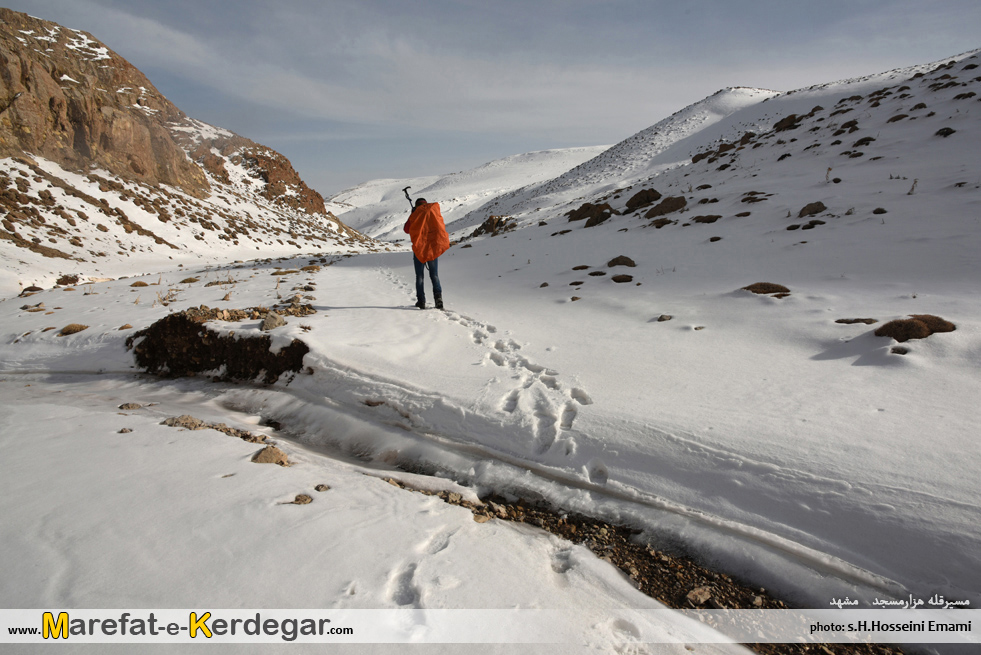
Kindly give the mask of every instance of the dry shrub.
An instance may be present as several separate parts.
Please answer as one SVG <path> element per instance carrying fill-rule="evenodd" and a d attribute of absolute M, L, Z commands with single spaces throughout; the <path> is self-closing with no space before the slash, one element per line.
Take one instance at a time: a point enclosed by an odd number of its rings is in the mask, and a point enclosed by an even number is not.
<path fill-rule="evenodd" d="M 140 281 L 133 282 L 130 286 L 133 287 L 145 287 L 150 286 L 145 282 L 141 281 Z"/>
<path fill-rule="evenodd" d="M 935 315 L 921 314 L 911 315 L 913 319 L 918 320 L 924 323 L 930 328 L 932 332 L 936 333 L 953 332 L 957 327 L 952 323 Z"/>
<path fill-rule="evenodd" d="M 65 336 L 83 331 L 84 330 L 88 329 L 89 326 L 76 323 L 72 323 L 62 328 L 58 335 L 59 336 Z"/>
<path fill-rule="evenodd" d="M 919 314 L 907 319 L 897 319 L 889 322 L 875 330 L 874 335 L 882 337 L 890 337 L 901 343 L 909 340 L 926 338 L 935 332 L 950 332 L 956 329 L 955 325 L 939 317 L 933 315 Z"/>
<path fill-rule="evenodd" d="M 303 267 L 299 270 L 306 272 L 319 272 L 322 268 L 318 265 L 308 265 Z"/>
<path fill-rule="evenodd" d="M 194 283 L 199 282 L 199 278 L 195 277 L 189 277 L 184 279 L 179 283 L 184 284 L 190 284 Z"/>
<path fill-rule="evenodd" d="M 79 283 L 79 275 L 75 274 L 65 274 L 58 278 L 56 284 L 60 286 L 73 286 Z"/>
<path fill-rule="evenodd" d="M 789 293 L 790 291 L 787 287 L 778 284 L 765 282 L 758 282 L 742 288 L 756 294 L 764 294 Z"/>

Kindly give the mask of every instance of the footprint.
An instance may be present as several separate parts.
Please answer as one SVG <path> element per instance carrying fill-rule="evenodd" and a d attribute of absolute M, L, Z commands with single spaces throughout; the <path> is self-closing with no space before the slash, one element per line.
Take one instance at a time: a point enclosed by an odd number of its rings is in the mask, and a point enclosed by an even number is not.
<path fill-rule="evenodd" d="M 518 361 L 524 368 L 533 373 L 538 374 L 542 373 L 546 371 L 545 367 L 535 364 L 523 357 L 519 357 Z"/>
<path fill-rule="evenodd" d="M 593 458 L 587 465 L 587 473 L 590 481 L 597 484 L 604 485 L 607 483 L 609 476 L 607 467 L 601 460 Z"/>
<path fill-rule="evenodd" d="M 441 530 L 432 535 L 429 539 L 423 542 L 416 548 L 417 552 L 424 553 L 430 555 L 434 555 L 446 549 L 449 545 L 451 538 L 455 535 L 456 530 L 445 531 Z"/>
<path fill-rule="evenodd" d="M 572 559 L 572 549 L 566 548 L 553 553 L 551 559 L 551 567 L 554 572 L 560 574 L 564 574 L 570 570 L 573 566 L 571 559 Z"/>
<path fill-rule="evenodd" d="M 560 386 L 555 376 L 547 375 L 542 374 L 539 379 L 546 387 L 552 390 L 559 390 Z"/>
<path fill-rule="evenodd" d="M 420 608 L 420 593 L 414 582 L 414 576 L 417 564 L 413 563 L 399 571 L 395 571 L 389 584 L 389 595 L 391 600 L 396 604 L 403 607 L 410 606 L 416 608 Z"/>
<path fill-rule="evenodd" d="M 500 354 L 496 352 L 490 352 L 488 355 L 493 362 L 499 366 L 503 367 L 508 366 L 505 357 Z"/>
<path fill-rule="evenodd" d="M 578 411 L 571 402 L 566 404 L 561 417 L 560 427 L 564 430 L 570 430 L 578 413 Z"/>
<path fill-rule="evenodd" d="M 552 407 L 544 397 L 539 397 L 536 402 L 535 411 L 536 424 L 535 429 L 534 451 L 536 455 L 541 455 L 548 451 L 554 443 L 557 435 L 557 418 L 554 413 Z"/>
<path fill-rule="evenodd" d="M 577 388 L 573 388 L 571 391 L 572 398 L 578 402 L 582 405 L 589 405 L 593 404 L 593 400 L 591 398 L 584 390 Z"/>
<path fill-rule="evenodd" d="M 487 337 L 488 335 L 484 333 L 479 330 L 475 330 L 471 335 L 471 338 L 474 343 L 478 345 L 482 345 Z"/>
<path fill-rule="evenodd" d="M 520 390 L 516 389 L 511 391 L 505 399 L 502 409 L 508 413 L 513 413 L 517 408 L 520 395 Z"/>

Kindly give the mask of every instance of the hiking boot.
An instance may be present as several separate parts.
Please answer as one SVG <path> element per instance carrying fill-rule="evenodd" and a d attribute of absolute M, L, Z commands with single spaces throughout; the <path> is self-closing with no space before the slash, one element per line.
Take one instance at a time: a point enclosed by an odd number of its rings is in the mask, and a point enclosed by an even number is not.
<path fill-rule="evenodd" d="M 425 300 L 419 299 L 415 305 L 415 306 L 420 309 L 425 309 L 426 305 Z"/>
<path fill-rule="evenodd" d="M 441 297 L 436 297 L 435 300 L 435 308 L 441 310 L 445 307 L 443 307 L 443 302 Z"/>

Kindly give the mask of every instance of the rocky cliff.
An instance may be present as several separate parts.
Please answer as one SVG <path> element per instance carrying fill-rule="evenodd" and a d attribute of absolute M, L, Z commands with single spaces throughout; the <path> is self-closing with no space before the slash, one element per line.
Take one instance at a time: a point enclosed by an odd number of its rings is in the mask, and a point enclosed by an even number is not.
<path fill-rule="evenodd" d="M 166 99 L 139 70 L 87 33 L 0 8 L 0 261 L 0 280 L 40 280 L 59 271 L 91 275 L 128 270 L 127 258 L 204 259 L 217 261 L 247 257 L 342 251 L 351 253 L 385 247 L 349 228 L 326 210 L 323 198 L 304 183 L 285 156 L 239 135 L 190 118 Z M 34 274 L 39 268 L 48 269 L 42 277 Z"/>

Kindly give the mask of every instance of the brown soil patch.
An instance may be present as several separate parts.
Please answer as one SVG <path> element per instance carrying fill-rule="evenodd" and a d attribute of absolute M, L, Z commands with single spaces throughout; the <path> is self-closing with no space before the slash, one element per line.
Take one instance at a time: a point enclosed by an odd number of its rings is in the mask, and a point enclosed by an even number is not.
<path fill-rule="evenodd" d="M 274 383 L 283 373 L 299 371 L 303 365 L 303 358 L 310 349 L 302 341 L 294 339 L 292 343 L 275 354 L 270 352 L 271 339 L 267 336 L 235 339 L 235 336 L 222 336 L 203 326 L 203 320 L 192 315 L 187 310 L 169 315 L 127 338 L 126 346 L 133 349 L 137 365 L 148 372 L 165 377 L 185 377 L 208 371 L 222 371 L 218 378 L 226 380 L 253 380 L 260 378 L 267 383 Z"/>
<path fill-rule="evenodd" d="M 613 282 L 618 283 L 625 283 L 633 281 L 633 276 L 624 274 L 618 274 L 620 275 L 615 275 L 611 278 Z"/>
<path fill-rule="evenodd" d="M 878 320 L 873 318 L 849 318 L 845 319 L 837 319 L 835 322 L 839 324 L 856 324 L 860 323 L 870 325 L 878 322 Z"/>
<path fill-rule="evenodd" d="M 790 290 L 784 286 L 779 284 L 764 282 L 758 282 L 742 288 L 756 294 L 790 293 Z"/>

